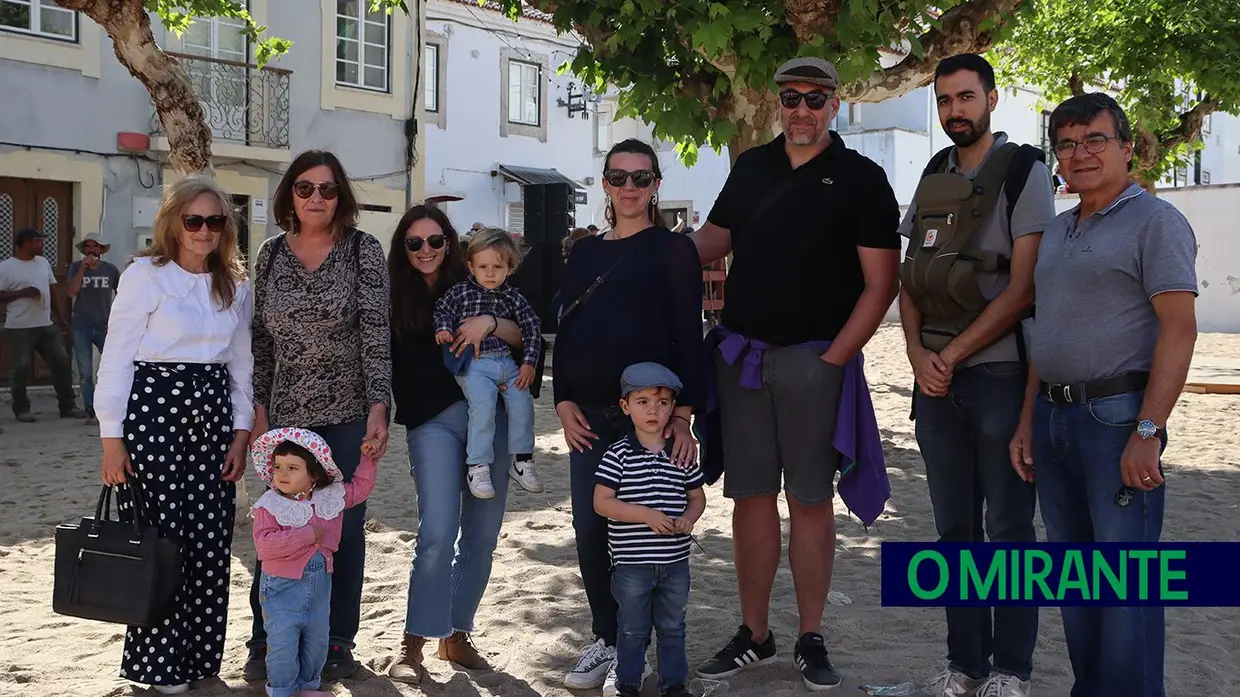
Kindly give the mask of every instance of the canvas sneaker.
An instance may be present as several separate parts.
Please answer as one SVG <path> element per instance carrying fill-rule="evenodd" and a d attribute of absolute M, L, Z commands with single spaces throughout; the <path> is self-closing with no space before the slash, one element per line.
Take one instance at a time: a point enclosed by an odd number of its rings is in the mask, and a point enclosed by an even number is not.
<path fill-rule="evenodd" d="M 153 686 L 156 692 L 163 695 L 177 695 L 186 693 L 189 689 L 189 683 L 182 683 L 184 684 L 172 685 L 159 685 Z"/>
<path fill-rule="evenodd" d="M 539 493 L 544 491 L 544 487 L 538 475 L 535 463 L 531 460 L 517 461 L 514 456 L 509 468 L 509 476 L 518 483 L 521 488 L 528 492 L 535 493 Z"/>
<path fill-rule="evenodd" d="M 617 684 L 616 667 L 617 661 L 612 661 L 602 687 L 602 697 L 617 697 L 618 693 Z M 645 662 L 643 671 L 642 680 L 643 684 L 645 679 L 652 674 L 653 670 L 649 662 Z M 636 691 L 640 693 L 640 684 Z"/>
<path fill-rule="evenodd" d="M 977 691 L 977 697 L 1030 697 L 1031 691 L 1031 682 L 1021 680 L 1015 676 L 1004 674 L 996 674 L 986 680 Z"/>
<path fill-rule="evenodd" d="M 467 481 L 470 492 L 475 497 L 481 499 L 489 499 L 494 497 L 495 493 L 490 476 L 489 465 L 483 464 L 477 465 L 469 465 L 467 473 Z"/>
<path fill-rule="evenodd" d="M 717 679 L 734 675 L 749 667 L 766 664 L 777 660 L 776 649 L 773 632 L 769 630 L 766 640 L 760 644 L 754 642 L 752 630 L 745 625 L 741 625 L 737 633 L 726 646 L 713 657 L 697 667 L 696 673 L 700 678 Z"/>
<path fill-rule="evenodd" d="M 583 648 L 578 663 L 565 677 L 564 686 L 570 689 L 593 689 L 602 685 L 610 668 L 616 656 L 616 648 L 607 646 L 601 638 Z"/>
<path fill-rule="evenodd" d="M 953 670 L 949 667 L 940 672 L 922 690 L 932 697 L 977 697 L 978 690 L 986 680 L 982 679 L 975 679 L 962 672 Z"/>
<path fill-rule="evenodd" d="M 801 672 L 805 686 L 812 691 L 820 691 L 835 688 L 841 684 L 842 678 L 830 663 L 824 639 L 820 634 L 811 632 L 803 635 L 797 642 L 794 653 L 794 663 Z"/>

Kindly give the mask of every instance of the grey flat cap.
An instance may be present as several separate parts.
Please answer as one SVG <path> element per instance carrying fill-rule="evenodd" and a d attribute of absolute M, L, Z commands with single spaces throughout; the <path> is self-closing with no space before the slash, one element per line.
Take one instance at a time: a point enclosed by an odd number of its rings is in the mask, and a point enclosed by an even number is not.
<path fill-rule="evenodd" d="M 802 82 L 817 85 L 834 90 L 839 88 L 840 80 L 836 68 L 829 62 L 823 59 L 815 57 L 798 57 L 788 61 L 779 68 L 775 74 L 774 81 L 780 85 L 791 82 Z"/>
<path fill-rule="evenodd" d="M 628 366 L 623 372 L 621 378 L 621 394 L 625 397 L 635 391 L 656 387 L 666 387 L 672 390 L 677 396 L 683 388 L 682 382 L 671 370 L 656 362 L 643 362 Z"/>

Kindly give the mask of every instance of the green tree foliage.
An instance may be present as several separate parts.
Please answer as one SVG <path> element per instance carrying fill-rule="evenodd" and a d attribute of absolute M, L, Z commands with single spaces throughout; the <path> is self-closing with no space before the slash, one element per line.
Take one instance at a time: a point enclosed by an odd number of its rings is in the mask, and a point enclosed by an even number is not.
<path fill-rule="evenodd" d="M 813 0 L 498 0 L 509 17 L 517 18 L 523 6 L 551 14 L 559 32 L 574 32 L 585 41 L 566 67 L 597 92 L 612 84 L 622 90 L 619 115 L 635 117 L 652 124 L 657 138 L 677 143 L 682 159 L 692 165 L 698 146 L 730 146 L 733 159 L 742 150 L 769 139 L 777 123 L 771 77 L 780 63 L 799 55 L 817 55 L 834 62 L 844 82 L 839 96 L 853 102 L 880 101 L 928 84 L 939 59 L 961 52 L 984 52 L 994 44 L 1003 18 L 1011 15 L 1025 0 Z M 888 49 L 904 47 L 902 60 Z"/>
<path fill-rule="evenodd" d="M 1184 164 L 1200 144 L 1201 123 L 1210 112 L 1240 113 L 1240 0 L 1034 0 L 1015 24 L 1011 36 L 992 52 L 1002 80 L 1034 85 L 1042 90 L 1050 108 L 1074 93 L 1103 90 L 1116 96 L 1133 124 L 1135 142 L 1133 178 L 1148 188 L 1173 169 Z"/>

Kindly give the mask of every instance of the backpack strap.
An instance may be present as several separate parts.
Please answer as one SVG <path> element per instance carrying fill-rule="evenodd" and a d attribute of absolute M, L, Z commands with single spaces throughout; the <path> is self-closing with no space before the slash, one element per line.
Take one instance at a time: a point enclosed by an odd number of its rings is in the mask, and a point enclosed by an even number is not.
<path fill-rule="evenodd" d="M 952 150 L 955 146 L 949 146 L 937 152 L 930 160 L 922 173 L 921 178 L 928 176 L 935 173 L 940 173 L 944 171 L 949 157 Z"/>
<path fill-rule="evenodd" d="M 286 237 L 286 233 L 282 232 L 278 237 L 274 243 L 265 265 L 262 276 L 264 283 L 266 282 L 273 268 L 276 257 L 282 249 L 287 244 Z"/>
<path fill-rule="evenodd" d="M 1013 155 L 1008 170 L 1004 186 L 1007 203 L 1007 214 L 1010 221 L 1020 195 L 1023 191 L 1035 162 L 1041 162 L 1045 164 L 1046 158 L 1045 152 L 1039 148 L 1023 143 Z"/>

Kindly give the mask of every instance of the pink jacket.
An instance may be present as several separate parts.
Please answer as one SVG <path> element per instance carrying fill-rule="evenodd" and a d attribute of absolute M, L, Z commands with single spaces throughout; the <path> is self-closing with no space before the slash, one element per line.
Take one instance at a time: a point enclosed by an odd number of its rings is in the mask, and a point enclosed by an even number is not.
<path fill-rule="evenodd" d="M 261 507 L 254 511 L 254 540 L 258 558 L 261 562 L 263 571 L 274 576 L 295 579 L 301 579 L 306 563 L 318 552 L 323 552 L 329 574 L 333 568 L 333 553 L 338 550 L 344 514 L 325 520 L 316 514 L 312 515 L 310 523 L 296 528 L 281 526 L 272 513 Z M 369 458 L 363 456 L 351 482 L 345 483 L 345 508 L 351 508 L 365 501 L 373 490 L 376 476 L 376 463 Z M 323 539 L 321 544 L 316 545 L 313 524 L 317 522 L 323 530 Z"/>

